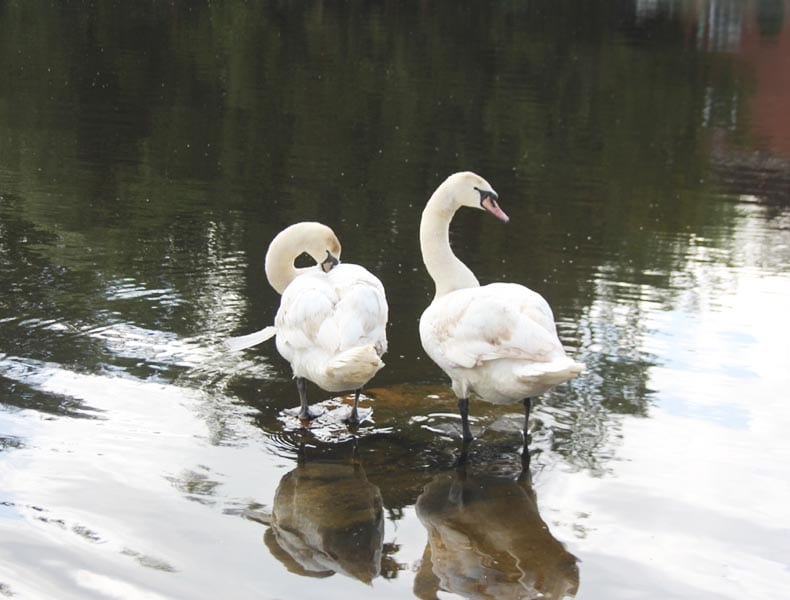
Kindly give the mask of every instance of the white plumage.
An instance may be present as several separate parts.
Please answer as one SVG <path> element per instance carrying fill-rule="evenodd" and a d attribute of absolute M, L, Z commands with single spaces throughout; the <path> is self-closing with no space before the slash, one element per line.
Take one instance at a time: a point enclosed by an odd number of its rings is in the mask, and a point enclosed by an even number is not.
<path fill-rule="evenodd" d="M 468 423 L 468 399 L 473 393 L 490 402 L 500 404 L 523 402 L 525 407 L 525 434 L 531 398 L 579 374 L 584 367 L 567 356 L 558 338 L 551 308 L 539 294 L 521 285 L 510 283 L 494 283 L 481 287 L 474 275 L 452 252 L 449 242 L 449 224 L 458 207 L 465 206 L 487 210 L 505 222 L 509 219 L 497 204 L 497 195 L 486 181 L 472 172 L 453 174 L 440 185 L 429 200 L 423 213 L 420 236 L 423 260 L 436 286 L 436 297 L 420 318 L 420 337 L 425 351 L 451 378 L 453 390 L 458 398 L 465 442 L 472 438 Z"/>
<path fill-rule="evenodd" d="M 275 321 L 277 349 L 284 358 L 290 362 L 295 376 L 308 379 L 327 391 L 338 392 L 362 388 L 383 365 L 380 359 L 387 347 L 385 330 L 388 310 L 383 287 L 380 281 L 365 269 L 357 265 L 341 263 L 325 273 L 318 267 L 297 276 L 283 293 Z"/>
<path fill-rule="evenodd" d="M 291 364 L 299 392 L 301 405 L 300 418 L 310 419 L 304 382 L 306 378 L 329 392 L 356 391 L 355 403 L 349 421 L 358 421 L 357 409 L 360 390 L 384 365 L 380 358 L 387 350 L 386 328 L 388 309 L 384 289 L 380 281 L 363 267 L 352 264 L 339 264 L 341 245 L 330 228 L 319 223 L 303 222 L 288 227 L 277 235 L 269 246 L 266 258 L 266 276 L 272 287 L 282 295 L 274 326 L 231 341 L 231 347 L 238 350 L 264 341 L 275 335 L 278 352 Z M 313 267 L 298 268 L 294 266 L 294 260 L 306 252 L 318 263 Z"/>

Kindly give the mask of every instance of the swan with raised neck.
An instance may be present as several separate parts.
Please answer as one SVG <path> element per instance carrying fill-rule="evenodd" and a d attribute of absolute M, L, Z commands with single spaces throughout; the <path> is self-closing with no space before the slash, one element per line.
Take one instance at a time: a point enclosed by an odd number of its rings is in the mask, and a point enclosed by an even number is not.
<path fill-rule="evenodd" d="M 498 195 L 487 181 L 474 173 L 466 171 L 452 174 L 437 188 L 428 201 L 423 211 L 420 228 L 420 245 L 424 264 L 435 285 L 435 298 L 441 297 L 455 290 L 476 287 L 480 285 L 475 275 L 452 251 L 449 238 L 449 225 L 456 211 L 463 206 L 486 210 L 505 222 L 509 220 L 507 216 L 499 207 L 497 203 Z"/>
<path fill-rule="evenodd" d="M 528 462 L 529 416 L 532 398 L 581 373 L 585 367 L 567 356 L 558 337 L 552 309 L 541 295 L 520 284 L 501 282 L 480 286 L 474 274 L 453 253 L 449 243 L 449 224 L 457 209 L 463 206 L 486 210 L 507 223 L 508 218 L 497 204 L 498 195 L 483 178 L 471 172 L 454 173 L 440 184 L 427 203 L 422 216 L 420 239 L 423 261 L 436 286 L 436 296 L 420 317 L 419 329 L 422 345 L 428 355 L 450 377 L 461 415 L 463 440 L 465 444 L 473 439 L 469 423 L 469 399 L 472 394 L 494 404 L 524 403 L 524 457 Z"/>

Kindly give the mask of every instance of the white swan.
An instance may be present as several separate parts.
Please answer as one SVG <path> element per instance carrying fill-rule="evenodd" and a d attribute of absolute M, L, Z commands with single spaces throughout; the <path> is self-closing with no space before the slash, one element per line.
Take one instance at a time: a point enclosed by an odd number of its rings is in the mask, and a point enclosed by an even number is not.
<path fill-rule="evenodd" d="M 421 316 L 419 328 L 422 345 L 426 352 L 450 377 L 461 415 L 464 443 L 472 439 L 468 421 L 469 394 L 474 393 L 487 401 L 498 404 L 523 402 L 525 411 L 524 433 L 526 437 L 531 398 L 577 375 L 585 368 L 566 355 L 558 338 L 552 312 L 547 302 L 537 293 L 521 285 L 510 283 L 494 283 L 481 287 L 473 272 L 453 254 L 449 241 L 449 224 L 458 208 L 465 206 L 485 210 L 507 223 L 509 219 L 497 204 L 498 196 L 487 181 L 470 171 L 452 174 L 434 192 L 423 211 L 420 229 L 420 241 L 423 261 L 436 286 L 435 298 Z"/>
<path fill-rule="evenodd" d="M 275 319 L 275 324 L 258 332 L 230 340 L 231 349 L 238 350 L 257 344 L 276 335 L 276 346 L 280 354 L 291 363 L 300 398 L 300 419 L 310 419 L 305 386 L 307 379 L 329 392 L 356 391 L 354 406 L 349 419 L 352 423 L 358 422 L 358 405 L 361 388 L 384 366 L 381 357 L 387 349 L 386 326 L 389 311 L 381 281 L 361 266 L 339 262 L 341 246 L 333 231 L 325 225 L 314 222 L 302 222 L 287 227 L 273 239 L 266 254 L 265 271 L 269 283 L 282 297 Z M 310 267 L 296 268 L 293 261 L 304 253 L 310 255 L 317 264 Z"/>

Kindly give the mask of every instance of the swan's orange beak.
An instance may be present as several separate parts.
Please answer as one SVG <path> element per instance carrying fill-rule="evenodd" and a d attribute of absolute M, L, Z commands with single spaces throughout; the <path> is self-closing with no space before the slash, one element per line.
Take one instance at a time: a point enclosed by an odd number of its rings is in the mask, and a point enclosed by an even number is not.
<path fill-rule="evenodd" d="M 493 215 L 499 219 L 503 222 L 507 223 L 509 221 L 509 217 L 502 211 L 497 202 L 495 198 L 491 195 L 487 195 L 481 200 L 481 205 L 485 210 Z"/>

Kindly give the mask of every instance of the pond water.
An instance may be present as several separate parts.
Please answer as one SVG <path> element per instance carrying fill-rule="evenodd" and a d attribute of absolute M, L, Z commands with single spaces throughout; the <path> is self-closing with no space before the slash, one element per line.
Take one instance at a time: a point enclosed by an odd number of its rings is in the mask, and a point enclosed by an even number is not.
<path fill-rule="evenodd" d="M 780 598 L 790 586 L 790 437 L 788 309 L 790 298 L 790 7 L 784 0 L 593 2 L 413 3 L 89 3 L 7 2 L 0 4 L 0 540 L 0 596 L 15 598 L 265 599 L 336 598 Z M 551 302 L 567 352 L 588 366 L 584 375 L 543 395 L 532 410 L 529 472 L 521 471 L 520 411 L 472 401 L 474 441 L 464 467 L 459 464 L 459 419 L 447 379 L 421 350 L 416 323 L 434 293 L 419 254 L 417 232 L 422 205 L 447 174 L 470 168 L 490 180 L 511 220 L 507 226 L 474 211 L 459 212 L 451 228 L 454 249 L 483 282 L 514 281 L 530 286 Z M 310 386 L 307 393 L 329 415 L 303 431 L 284 412 L 299 403 L 288 365 L 269 342 L 235 355 L 225 351 L 224 340 L 271 324 L 279 301 L 262 273 L 265 249 L 276 232 L 299 220 L 318 220 L 335 228 L 347 261 L 363 264 L 383 280 L 390 304 L 389 353 L 361 401 L 371 418 L 354 433 L 331 418 L 347 401 Z"/>

